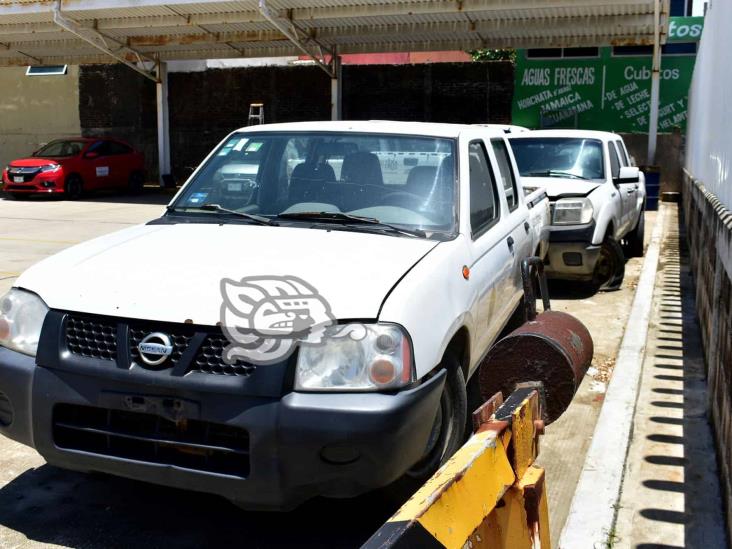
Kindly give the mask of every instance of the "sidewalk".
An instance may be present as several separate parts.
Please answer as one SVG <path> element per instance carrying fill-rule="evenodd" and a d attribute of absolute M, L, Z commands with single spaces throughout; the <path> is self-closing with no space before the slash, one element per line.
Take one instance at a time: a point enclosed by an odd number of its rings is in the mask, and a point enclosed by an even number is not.
<path fill-rule="evenodd" d="M 699 328 L 695 314 L 694 283 L 688 267 L 688 253 L 682 220 L 677 204 L 665 204 L 665 224 L 653 300 L 653 305 L 633 427 L 615 526 L 609 537 L 609 544 L 614 548 L 690 548 L 721 549 L 727 547 L 713 436 L 706 414 L 707 392 Z"/>

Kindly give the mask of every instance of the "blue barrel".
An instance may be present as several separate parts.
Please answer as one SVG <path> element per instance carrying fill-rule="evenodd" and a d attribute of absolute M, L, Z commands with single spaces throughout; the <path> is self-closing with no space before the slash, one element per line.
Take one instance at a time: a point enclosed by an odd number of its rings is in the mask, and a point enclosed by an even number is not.
<path fill-rule="evenodd" d="M 645 184 L 647 196 L 646 201 L 646 210 L 658 210 L 658 205 L 660 193 L 660 167 L 656 166 L 643 166 L 641 169 L 645 175 Z"/>

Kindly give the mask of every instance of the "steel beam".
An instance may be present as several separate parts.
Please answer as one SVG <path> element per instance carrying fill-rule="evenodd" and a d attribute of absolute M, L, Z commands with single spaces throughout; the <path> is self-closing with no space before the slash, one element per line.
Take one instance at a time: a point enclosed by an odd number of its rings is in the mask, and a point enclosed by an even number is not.
<path fill-rule="evenodd" d="M 126 54 L 130 54 L 137 57 L 140 64 L 144 66 L 144 61 L 155 61 L 148 58 L 143 54 L 131 48 L 129 48 L 103 35 L 97 31 L 83 26 L 74 20 L 65 16 L 61 10 L 61 0 L 57 0 L 53 5 L 53 17 L 55 24 L 86 42 L 120 62 L 126 65 L 147 78 L 157 82 L 158 78 L 155 74 L 145 69 L 130 61 L 126 58 Z M 107 42 L 111 42 L 117 45 L 117 50 L 111 50 Z"/>
<path fill-rule="evenodd" d="M 164 181 L 163 176 L 171 173 L 170 151 L 169 109 L 168 96 L 168 75 L 167 64 L 164 62 L 159 62 L 157 66 L 158 78 L 156 85 L 157 130 L 158 150 L 158 160 L 159 182 L 160 186 L 164 186 Z"/>
<path fill-rule="evenodd" d="M 660 94 L 661 45 L 661 0 L 654 0 L 654 38 L 652 64 L 651 85 L 651 94 L 649 120 L 647 163 L 649 165 L 654 165 L 656 154 L 658 126 Z"/>
<path fill-rule="evenodd" d="M 341 58 L 337 53 L 334 55 L 331 62 L 333 74 L 331 77 L 331 120 L 342 120 L 342 75 Z"/>
<path fill-rule="evenodd" d="M 326 64 L 323 52 L 323 46 L 317 41 L 303 35 L 295 25 L 290 21 L 285 21 L 280 19 L 270 11 L 265 0 L 259 0 L 259 10 L 263 17 L 268 21 L 287 38 L 291 41 L 296 48 L 306 55 L 310 56 L 320 68 L 326 72 L 332 78 L 334 78 L 334 74 L 330 66 Z"/>

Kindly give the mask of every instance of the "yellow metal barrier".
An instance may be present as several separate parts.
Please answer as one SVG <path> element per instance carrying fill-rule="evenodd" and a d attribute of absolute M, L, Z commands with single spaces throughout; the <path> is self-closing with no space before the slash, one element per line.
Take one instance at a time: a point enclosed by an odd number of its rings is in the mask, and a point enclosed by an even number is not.
<path fill-rule="evenodd" d="M 531 388 L 517 389 L 503 404 L 499 393 L 475 412 L 474 419 L 478 427 L 476 434 L 366 542 L 362 549 L 391 548 L 467 548 L 549 549 L 550 545 L 544 470 L 533 465 L 538 452 L 538 437 L 543 431 L 539 394 Z"/>

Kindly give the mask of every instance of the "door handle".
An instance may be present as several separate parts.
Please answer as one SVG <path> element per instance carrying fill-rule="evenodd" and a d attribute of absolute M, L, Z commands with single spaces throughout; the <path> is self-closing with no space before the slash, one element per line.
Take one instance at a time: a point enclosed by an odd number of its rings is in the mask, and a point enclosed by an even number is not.
<path fill-rule="evenodd" d="M 627 194 L 631 194 L 635 193 L 637 189 L 633 188 L 634 189 L 629 189 L 627 190 Z"/>
<path fill-rule="evenodd" d="M 528 222 L 524 222 L 524 226 L 523 224 L 526 233 L 528 233 L 530 230 L 530 224 Z"/>
<path fill-rule="evenodd" d="M 508 248 L 512 254 L 514 251 L 514 246 L 515 242 L 513 238 L 514 237 L 509 236 L 507 239 Z"/>

